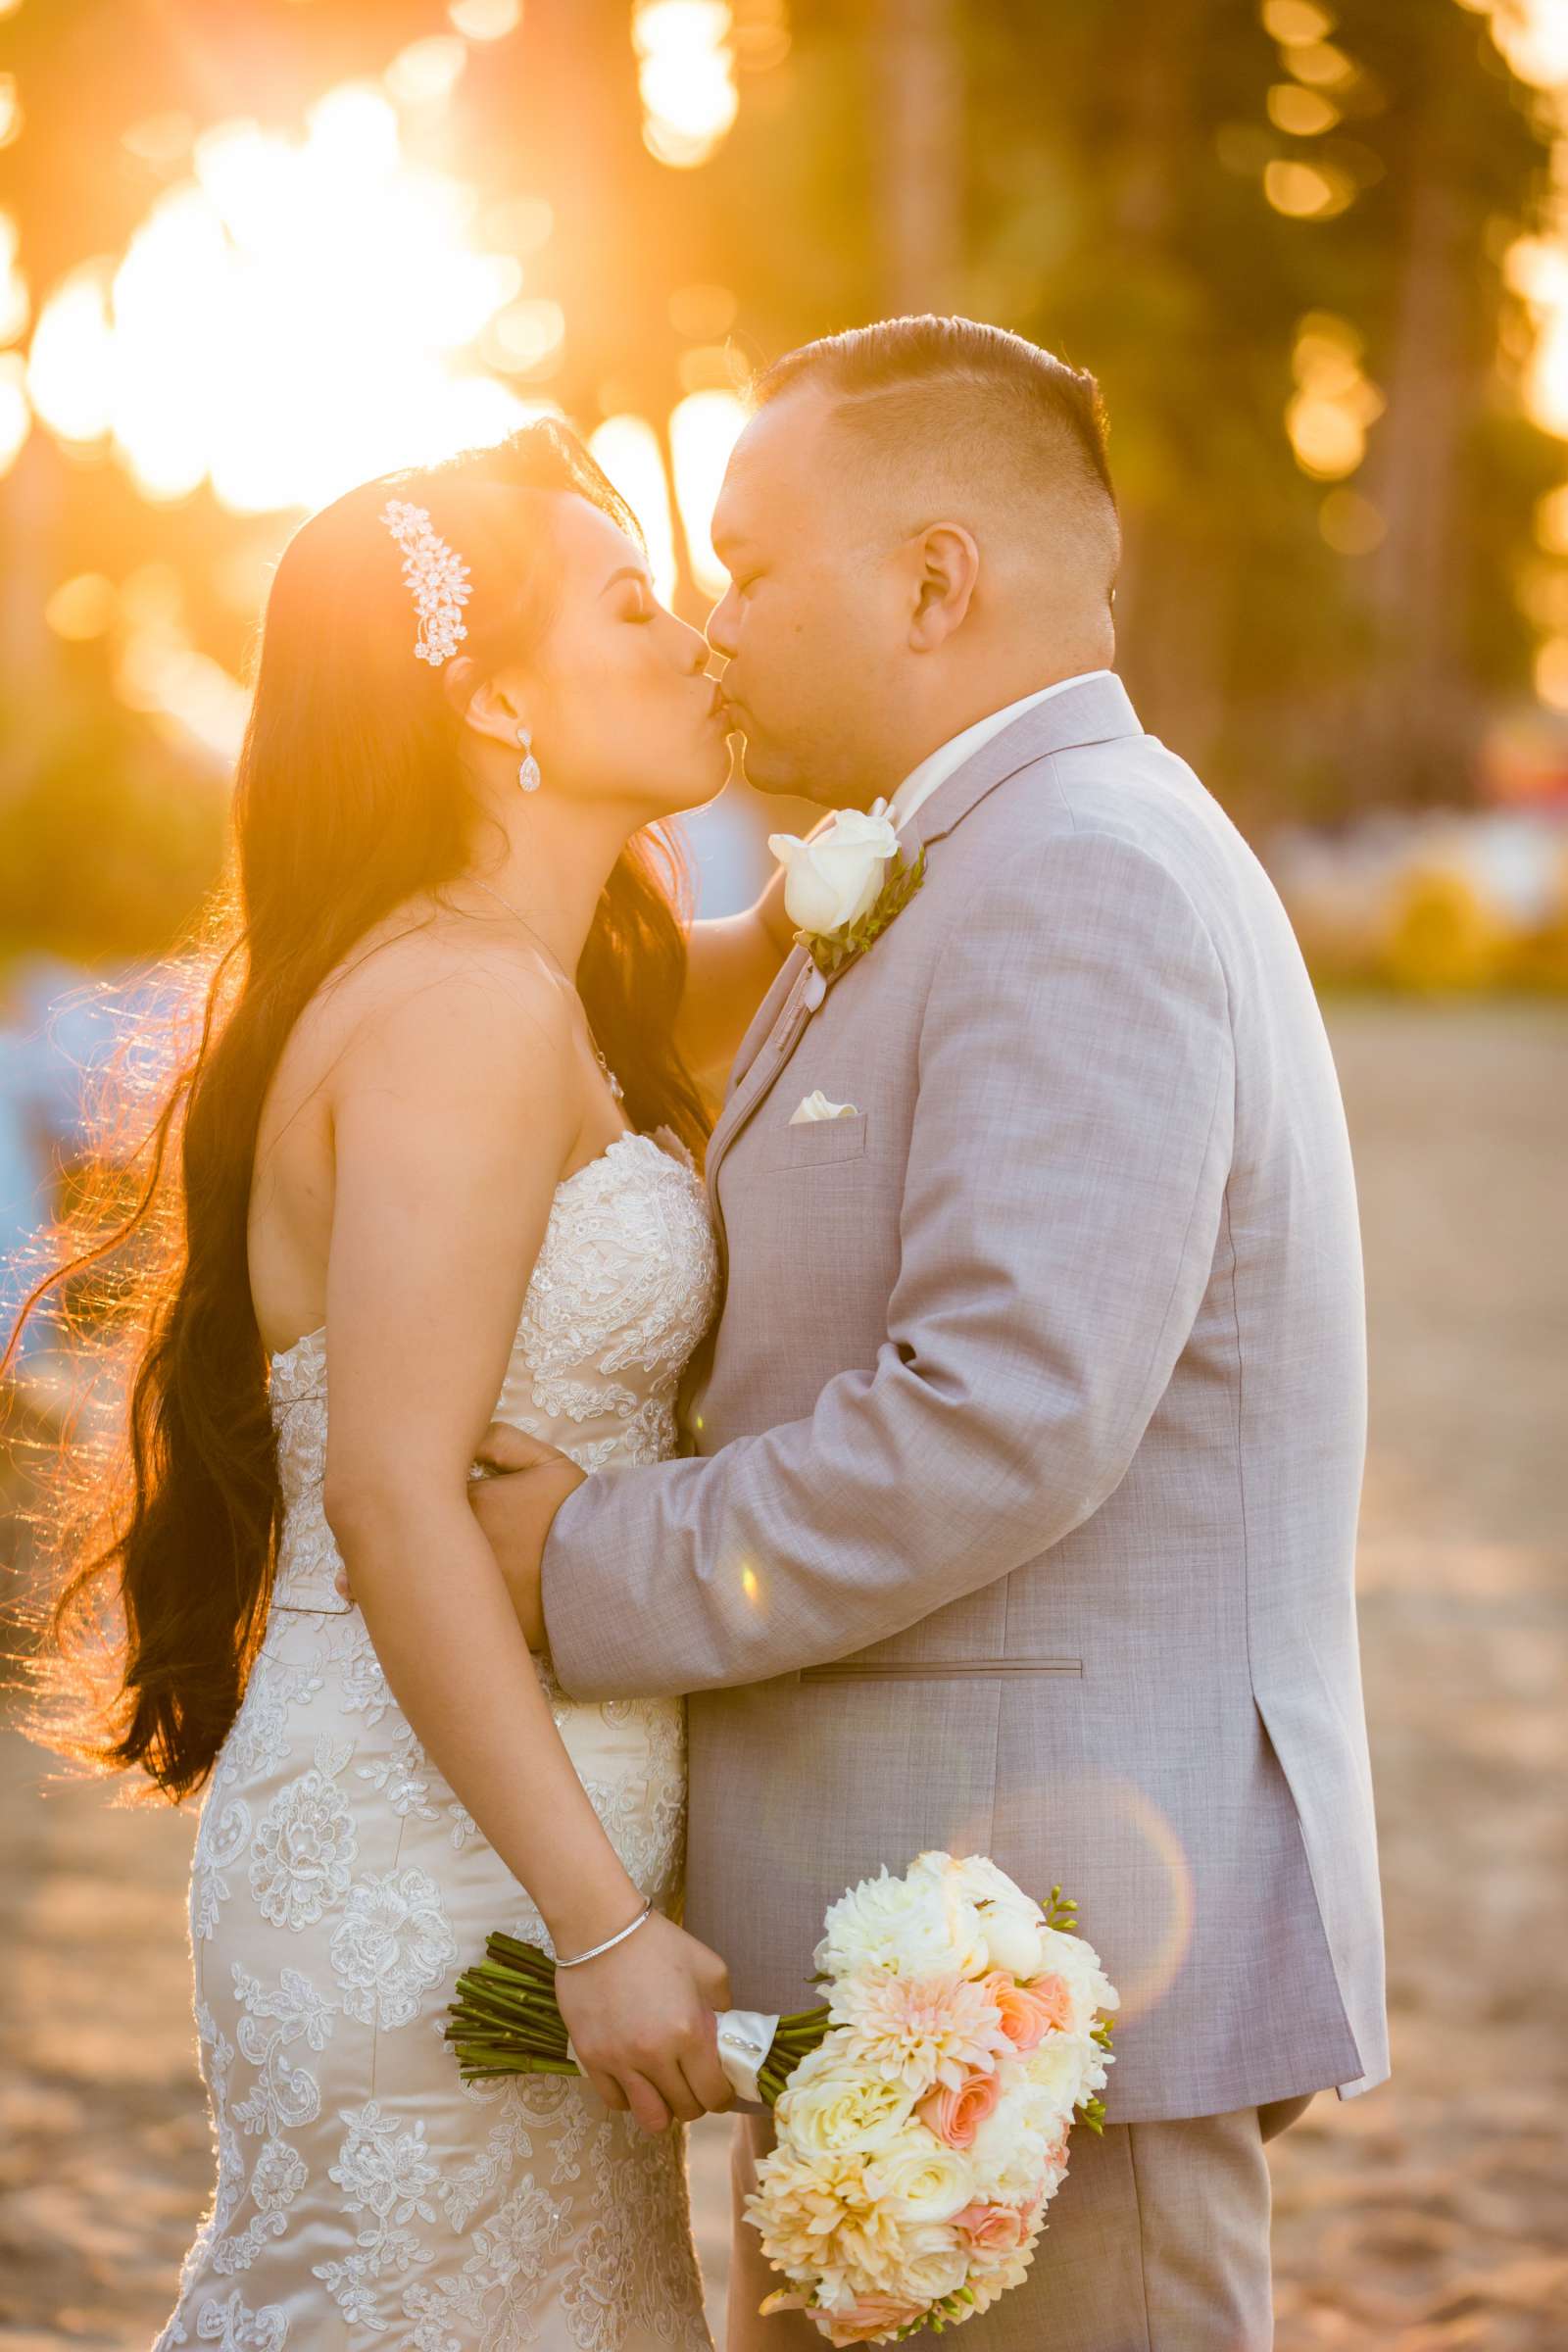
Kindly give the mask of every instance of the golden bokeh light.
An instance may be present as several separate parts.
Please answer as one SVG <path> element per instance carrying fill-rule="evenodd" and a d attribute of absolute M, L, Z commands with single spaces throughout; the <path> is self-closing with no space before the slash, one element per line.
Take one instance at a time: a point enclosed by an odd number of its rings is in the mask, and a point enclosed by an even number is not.
<path fill-rule="evenodd" d="M 1509 289 L 1530 303 L 1544 306 L 1561 303 L 1568 294 L 1568 254 L 1561 245 L 1544 237 L 1528 236 L 1515 239 L 1509 246 L 1503 260 L 1503 277 Z"/>
<path fill-rule="evenodd" d="M 1305 46 L 1322 41 L 1334 28 L 1336 20 L 1329 11 L 1313 4 L 1311 0 L 1264 0 L 1260 17 L 1265 30 L 1276 42 L 1285 47 Z"/>
<path fill-rule="evenodd" d="M 119 257 L 85 261 L 51 289 L 34 322 L 27 356 L 0 357 L 0 472 L 15 461 L 35 416 L 68 448 L 120 462 L 145 499 L 178 501 L 205 483 L 231 514 L 262 515 L 315 508 L 372 474 L 488 442 L 559 405 L 531 387 L 562 365 L 568 328 L 562 304 L 524 291 L 524 260 L 552 236 L 551 205 L 521 194 L 483 207 L 471 184 L 408 158 L 395 94 L 412 110 L 439 102 L 460 72 L 464 43 L 454 33 L 402 50 L 381 83 L 346 83 L 325 93 L 294 137 L 242 119 L 196 130 L 185 116 L 152 117 L 130 135 L 131 150 L 179 176 L 159 195 Z M 593 436 L 593 451 L 640 518 L 660 598 L 675 600 L 680 564 L 672 493 L 697 588 L 714 596 L 725 584 L 708 534 L 713 500 L 745 413 L 725 344 L 738 305 L 728 288 L 693 284 L 670 299 L 671 324 L 692 339 L 666 453 L 653 421 L 612 413 Z M 124 703 L 222 761 L 233 758 L 248 700 L 240 682 L 195 645 L 172 571 L 149 564 L 114 588 L 91 573 L 63 582 L 48 602 L 48 625 L 65 640 L 109 639 L 115 688 Z M 28 305 L 11 218 L 0 213 L 0 325 L 24 333 Z M 652 54 L 670 60 L 729 23 L 725 10 L 654 19 Z M 681 122 L 728 123 L 728 107 L 692 104 Z"/>
<path fill-rule="evenodd" d="M 1512 71 L 1520 79 L 1543 89 L 1559 89 L 1568 83 L 1568 0 L 1461 0 L 1489 18 L 1493 39 Z"/>
<path fill-rule="evenodd" d="M 1568 484 L 1563 484 L 1547 493 L 1538 501 L 1535 513 L 1535 535 L 1539 546 L 1547 553 L 1568 557 Z"/>
<path fill-rule="evenodd" d="M 1525 390 L 1526 405 L 1533 421 L 1546 431 L 1568 439 L 1568 307 L 1551 307 L 1541 315 L 1535 346 L 1527 372 Z"/>
<path fill-rule="evenodd" d="M 1547 638 L 1537 650 L 1534 668 L 1534 682 L 1538 698 L 1550 709 L 1568 713 L 1568 635 Z"/>
<path fill-rule="evenodd" d="M 709 529 L 718 491 L 733 446 L 747 420 L 747 408 L 737 393 L 718 388 L 692 393 L 678 403 L 670 416 L 670 445 L 676 491 L 693 577 L 701 589 L 716 598 L 723 593 L 729 577 L 713 551 Z"/>
<path fill-rule="evenodd" d="M 106 633 L 114 619 L 117 602 L 115 587 L 105 574 L 92 572 L 78 574 L 61 583 L 45 602 L 44 618 L 51 630 L 67 641 L 83 642 Z"/>
<path fill-rule="evenodd" d="M 1286 411 L 1286 427 L 1298 466 L 1315 480 L 1338 481 L 1354 472 L 1364 458 L 1367 431 L 1386 408 L 1382 392 L 1367 378 L 1361 364 L 1362 340 L 1350 322 L 1331 313 L 1313 312 L 1298 321 L 1293 349 L 1293 370 L 1298 388 Z M 1335 523 L 1320 514 L 1320 526 L 1331 545 L 1339 544 L 1331 535 Z M 1364 552 L 1348 546 L 1343 552 Z"/>
<path fill-rule="evenodd" d="M 108 265 L 89 261 L 71 272 L 44 304 L 33 332 L 28 358 L 27 389 L 37 416 L 62 440 L 79 444 L 93 443 L 108 433 L 113 416 L 110 393 L 115 340 L 108 308 Z"/>
<path fill-rule="evenodd" d="M 1544 636 L 1568 636 L 1568 568 L 1559 563 L 1545 560 L 1521 564 L 1515 583 L 1515 598 L 1520 611 Z"/>
<path fill-rule="evenodd" d="M 737 0 L 732 42 L 738 65 L 747 72 L 759 73 L 772 70 L 783 63 L 793 44 L 788 19 L 788 0 Z"/>
<path fill-rule="evenodd" d="M 220 503 L 239 513 L 317 506 L 368 475 L 501 437 L 541 408 L 460 358 L 516 299 L 522 272 L 515 255 L 478 252 L 469 241 L 475 198 L 467 184 L 404 158 L 396 110 L 374 86 L 342 84 L 311 110 L 304 137 L 294 140 L 241 120 L 217 124 L 194 141 L 194 177 L 164 192 L 133 235 L 117 269 L 94 263 L 74 273 L 48 298 L 33 336 L 28 378 L 38 416 L 64 441 L 92 444 L 108 439 L 148 498 L 177 499 L 208 478 Z M 496 364 L 532 370 L 560 342 L 564 322 L 536 304 L 511 322 Z"/>
<path fill-rule="evenodd" d="M 455 35 L 436 35 L 412 43 L 394 58 L 383 75 L 388 89 L 399 104 L 411 108 L 426 105 L 439 105 L 449 98 L 466 65 L 468 53 L 464 41 Z"/>
<path fill-rule="evenodd" d="M 20 235 L 17 223 L 9 213 L 0 209 L 0 346 L 14 342 L 25 331 L 30 316 L 30 300 L 26 278 L 19 267 Z"/>
<path fill-rule="evenodd" d="M 483 343 L 484 356 L 491 365 L 509 372 L 527 374 L 545 368 L 559 354 L 565 338 L 565 317 L 561 305 L 552 300 L 535 298 L 511 303 L 491 319 Z"/>
<path fill-rule="evenodd" d="M 456 30 L 470 41 L 491 41 L 504 38 L 518 27 L 522 15 L 520 0 L 451 0 L 448 16 Z"/>
<path fill-rule="evenodd" d="M 1347 89 L 1357 79 L 1357 69 L 1343 50 L 1328 42 L 1316 42 L 1300 47 L 1293 47 L 1288 51 L 1286 62 L 1298 80 L 1317 88 Z"/>
<path fill-rule="evenodd" d="M 668 299 L 667 314 L 675 332 L 695 342 L 706 343 L 715 341 L 729 332 L 738 315 L 738 298 L 731 289 L 718 284 L 696 283 L 676 289 Z"/>
<path fill-rule="evenodd" d="M 170 737 L 197 747 L 224 765 L 232 763 L 242 740 L 250 700 L 247 690 L 219 663 L 192 645 L 185 618 L 184 594 L 177 571 L 156 561 L 137 567 L 120 585 L 114 618 L 114 684 L 124 706 L 141 712 Z"/>
<path fill-rule="evenodd" d="M 667 605 L 674 596 L 677 575 L 673 528 L 665 467 L 657 433 L 647 420 L 629 413 L 609 416 L 591 435 L 589 445 L 593 456 L 638 518 L 646 538 L 656 594 Z"/>
<path fill-rule="evenodd" d="M 0 149 L 7 147 L 21 135 L 24 120 L 16 76 L 9 73 L 0 73 Z"/>
<path fill-rule="evenodd" d="M 1504 256 L 1503 272 L 1506 285 L 1527 306 L 1533 333 L 1523 376 L 1523 398 L 1532 422 L 1544 431 L 1568 438 L 1568 248 L 1559 238 L 1527 235 L 1514 240 Z"/>
<path fill-rule="evenodd" d="M 732 12 L 724 0 L 640 0 L 633 13 L 632 31 L 644 116 L 644 141 L 656 159 L 674 168 L 689 169 L 705 163 L 732 126 L 739 109 L 731 45 Z"/>
<path fill-rule="evenodd" d="M 1319 91 L 1308 89 L 1295 82 L 1272 84 L 1267 95 L 1267 112 L 1274 126 L 1292 136 L 1306 137 L 1318 135 L 1336 125 L 1341 119 L 1340 110 Z"/>
<path fill-rule="evenodd" d="M 25 367 L 19 353 L 0 353 L 0 477 L 9 471 L 24 446 L 31 428 L 32 413 L 26 390 Z"/>
<path fill-rule="evenodd" d="M 1288 411 L 1288 428 L 1296 461 L 1302 470 L 1318 479 L 1334 479 L 1352 473 L 1364 459 L 1365 433 L 1357 419 L 1337 403 L 1306 393 L 1298 396 Z"/>
<path fill-rule="evenodd" d="M 1263 176 L 1264 197 L 1274 210 L 1290 218 L 1301 220 L 1328 220 L 1344 212 L 1354 199 L 1355 186 L 1348 174 L 1331 167 L 1276 158 L 1266 165 Z"/>

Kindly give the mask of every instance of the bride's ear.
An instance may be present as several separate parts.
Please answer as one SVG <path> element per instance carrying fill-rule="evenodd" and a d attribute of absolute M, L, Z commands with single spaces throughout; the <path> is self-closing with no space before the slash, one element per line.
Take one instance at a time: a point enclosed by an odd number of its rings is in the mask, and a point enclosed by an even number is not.
<path fill-rule="evenodd" d="M 483 677 L 478 664 L 471 657 L 460 656 L 444 664 L 442 673 L 443 687 L 451 707 L 466 727 L 512 748 L 518 740 L 519 715 L 513 695 L 498 679 Z"/>
<path fill-rule="evenodd" d="M 460 718 L 465 717 L 479 675 L 478 664 L 469 657 L 460 655 L 445 663 L 440 672 L 442 689 L 450 707 Z"/>

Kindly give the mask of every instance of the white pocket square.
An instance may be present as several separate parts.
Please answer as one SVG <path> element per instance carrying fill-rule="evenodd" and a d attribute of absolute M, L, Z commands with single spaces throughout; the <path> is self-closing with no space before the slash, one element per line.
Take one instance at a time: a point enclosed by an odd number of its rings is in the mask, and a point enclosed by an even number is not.
<path fill-rule="evenodd" d="M 857 1108 L 853 1103 L 834 1103 L 818 1089 L 809 1095 L 804 1098 L 790 1117 L 788 1124 L 795 1125 L 858 1115 Z"/>

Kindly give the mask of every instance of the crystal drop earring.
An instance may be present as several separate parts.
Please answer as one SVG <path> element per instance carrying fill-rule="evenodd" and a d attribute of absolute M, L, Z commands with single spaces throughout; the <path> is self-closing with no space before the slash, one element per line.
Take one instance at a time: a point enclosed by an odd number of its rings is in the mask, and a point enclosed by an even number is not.
<path fill-rule="evenodd" d="M 520 789 L 526 793 L 532 793 L 540 788 L 542 781 L 540 767 L 531 750 L 531 732 L 526 726 L 518 726 L 517 739 L 525 754 L 518 770 L 518 781 Z"/>

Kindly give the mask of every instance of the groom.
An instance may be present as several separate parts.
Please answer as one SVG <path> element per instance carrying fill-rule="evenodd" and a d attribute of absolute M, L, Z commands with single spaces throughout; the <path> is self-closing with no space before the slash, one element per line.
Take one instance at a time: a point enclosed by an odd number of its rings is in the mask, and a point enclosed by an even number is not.
<path fill-rule="evenodd" d="M 772 368 L 727 473 L 712 534 L 734 582 L 709 625 L 755 786 L 863 811 L 883 797 L 918 888 L 859 954 L 791 954 L 740 1051 L 707 1162 L 728 1277 L 723 1317 L 690 1397 L 688 1458 L 566 1483 L 554 1466 L 481 1486 L 475 1503 L 515 1580 L 542 1548 L 542 1614 L 557 1674 L 574 1695 L 690 1693 L 689 1927 L 726 1958 L 738 2000 L 768 2010 L 802 2007 L 825 1906 L 854 1881 L 934 1846 L 986 1853 L 1033 1892 L 1062 1883 L 1123 1997 L 1103 2140 L 1081 2131 L 1027 2283 L 964 2329 L 968 2352 L 1259 2352 L 1272 2341 L 1265 2140 L 1324 2086 L 1363 2091 L 1386 2075 L 1381 1923 L 1351 1581 L 1364 1437 L 1364 1323 L 1356 1205 L 1339 1089 L 1313 994 L 1280 902 L 1248 847 L 1190 768 L 1142 727 L 1110 665 L 1118 530 L 1095 382 L 1016 336 L 958 318 L 901 318 L 806 346 Z M 820 2344 L 804 2316 L 754 2317 L 773 2279 L 747 2227 L 736 2229 L 730 2352 Z M 737 2125 L 737 2189 L 769 2142 L 765 2116 Z"/>

